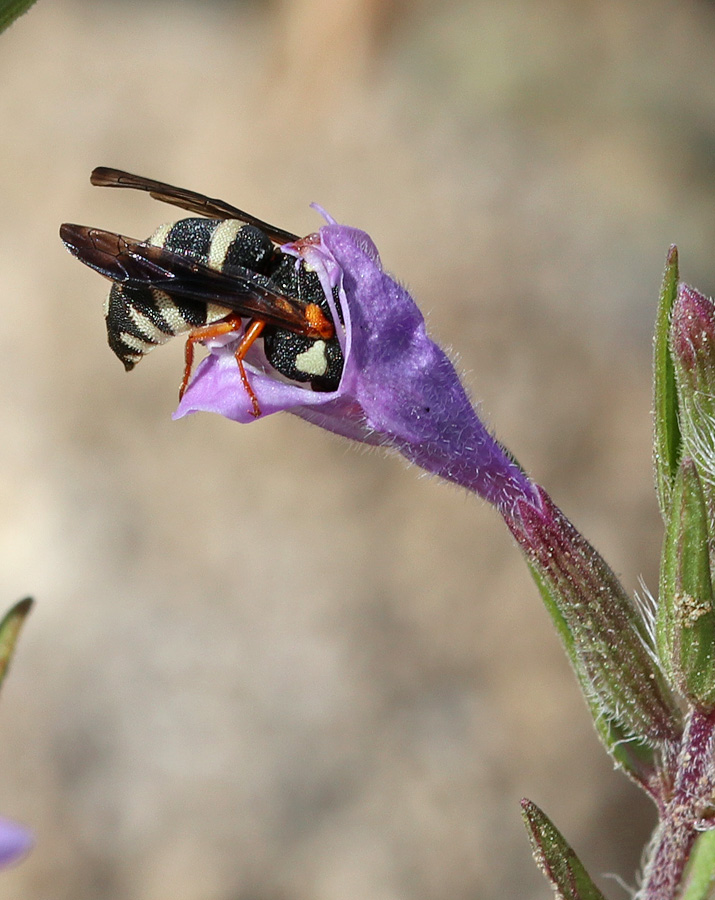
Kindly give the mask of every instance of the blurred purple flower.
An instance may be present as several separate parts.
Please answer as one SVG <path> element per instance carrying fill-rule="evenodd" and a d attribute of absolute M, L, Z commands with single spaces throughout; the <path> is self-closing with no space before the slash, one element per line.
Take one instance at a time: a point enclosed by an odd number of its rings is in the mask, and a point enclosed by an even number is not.
<path fill-rule="evenodd" d="M 345 363 L 338 391 L 318 392 L 277 379 L 258 349 L 251 349 L 246 370 L 263 415 L 286 410 L 333 432 L 361 442 L 394 448 L 409 460 L 428 471 L 477 493 L 507 514 L 515 511 L 519 500 L 541 505 L 533 483 L 481 422 L 446 354 L 428 337 L 422 315 L 406 289 L 383 271 L 376 246 L 365 232 L 337 224 L 326 215 L 328 222 L 317 234 L 282 247 L 317 273 L 336 324 L 339 320 L 332 291 L 337 286 L 345 329 L 337 328 Z M 211 355 L 201 363 L 177 410 L 176 419 L 194 411 L 215 412 L 245 425 L 255 420 L 230 346 L 220 341 L 209 344 Z"/>
<path fill-rule="evenodd" d="M 33 835 L 28 829 L 9 820 L 0 817 L 0 868 L 10 865 L 17 861 L 29 851 L 34 843 Z"/>

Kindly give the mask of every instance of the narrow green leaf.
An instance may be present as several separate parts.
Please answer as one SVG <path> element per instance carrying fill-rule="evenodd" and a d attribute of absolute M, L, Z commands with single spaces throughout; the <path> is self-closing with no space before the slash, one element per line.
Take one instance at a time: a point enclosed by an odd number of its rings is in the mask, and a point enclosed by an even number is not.
<path fill-rule="evenodd" d="M 677 249 L 674 244 L 669 250 L 661 288 L 656 323 L 654 343 L 654 459 L 657 492 L 662 516 L 666 519 L 670 503 L 670 495 L 680 456 L 681 438 L 678 420 L 678 401 L 673 362 L 669 346 L 669 335 L 671 311 L 676 297 L 679 274 Z"/>
<path fill-rule="evenodd" d="M 0 0 L 0 32 L 6 28 L 18 17 L 29 9 L 36 0 Z"/>
<path fill-rule="evenodd" d="M 710 831 L 699 835 L 692 851 L 683 882 L 684 887 L 680 900 L 711 900 L 715 891 L 715 831 Z"/>
<path fill-rule="evenodd" d="M 662 559 L 660 587 L 656 626 L 656 635 L 658 650 L 663 666 L 673 686 L 701 710 L 711 710 L 715 705 L 715 659 L 713 655 L 715 644 L 715 609 L 709 559 L 709 520 L 701 483 L 695 463 L 688 457 L 680 464 L 673 488 Z"/>
<path fill-rule="evenodd" d="M 603 895 L 594 884 L 576 854 L 547 816 L 531 801 L 525 799 L 521 801 L 522 814 L 529 836 L 535 861 L 551 884 L 556 896 L 560 900 L 604 900 Z"/>
<path fill-rule="evenodd" d="M 12 607 L 0 622 L 0 685 L 6 674 L 14 649 L 16 641 L 24 621 L 32 606 L 33 602 L 31 598 L 26 598 Z"/>

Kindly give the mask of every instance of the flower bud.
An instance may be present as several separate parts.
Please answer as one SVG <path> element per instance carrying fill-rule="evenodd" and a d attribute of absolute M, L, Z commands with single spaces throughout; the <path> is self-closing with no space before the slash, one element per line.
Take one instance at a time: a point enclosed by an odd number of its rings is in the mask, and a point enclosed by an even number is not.
<path fill-rule="evenodd" d="M 687 285 L 680 283 L 672 314 L 670 342 L 678 391 L 680 428 L 683 442 L 682 454 L 692 459 L 698 471 L 707 507 L 711 518 L 715 507 L 715 307 L 712 300 Z"/>

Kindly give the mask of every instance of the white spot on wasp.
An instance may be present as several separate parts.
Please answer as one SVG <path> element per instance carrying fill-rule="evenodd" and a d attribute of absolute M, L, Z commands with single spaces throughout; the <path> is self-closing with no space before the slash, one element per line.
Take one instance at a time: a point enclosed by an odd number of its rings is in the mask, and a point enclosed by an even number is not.
<path fill-rule="evenodd" d="M 310 348 L 296 356 L 295 363 L 296 369 L 304 374 L 315 377 L 325 375 L 328 369 L 328 362 L 326 352 L 326 343 L 322 340 L 316 340 Z"/>

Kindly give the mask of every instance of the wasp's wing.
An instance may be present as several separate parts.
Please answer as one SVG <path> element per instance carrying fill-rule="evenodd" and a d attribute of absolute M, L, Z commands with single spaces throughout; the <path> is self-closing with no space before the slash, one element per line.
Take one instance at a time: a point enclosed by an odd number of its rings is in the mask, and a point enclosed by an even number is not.
<path fill-rule="evenodd" d="M 90 180 L 93 185 L 136 189 L 148 192 L 153 198 L 182 208 L 205 217 L 219 219 L 236 219 L 259 228 L 277 244 L 283 244 L 297 240 L 298 236 L 269 224 L 247 213 L 220 200 L 210 198 L 195 192 L 112 168 L 98 167 L 92 172 Z"/>
<path fill-rule="evenodd" d="M 266 277 L 241 267 L 232 267 L 229 273 L 215 270 L 186 256 L 114 233 L 78 225 L 63 224 L 60 229 L 60 236 L 70 253 L 86 265 L 117 284 L 134 288 L 151 288 L 164 292 L 172 298 L 217 304 L 246 317 L 256 317 L 276 326 L 307 336 L 326 336 L 316 332 L 316 326 L 307 317 L 305 303 L 277 292 Z"/>

